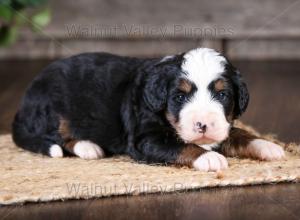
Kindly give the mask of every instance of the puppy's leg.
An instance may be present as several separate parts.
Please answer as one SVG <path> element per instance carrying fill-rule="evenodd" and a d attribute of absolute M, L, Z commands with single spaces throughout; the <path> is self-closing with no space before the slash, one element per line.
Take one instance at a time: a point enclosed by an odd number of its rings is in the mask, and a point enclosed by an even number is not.
<path fill-rule="evenodd" d="M 229 135 L 229 138 L 221 144 L 220 152 L 227 156 L 251 158 L 262 160 L 269 160 L 267 161 L 283 159 L 285 155 L 282 147 L 276 144 L 257 137 L 244 130 L 237 128 L 232 128 Z"/>
<path fill-rule="evenodd" d="M 104 152 L 102 148 L 96 144 L 88 140 L 79 140 L 75 138 L 74 139 L 74 134 L 71 128 L 69 120 L 66 119 L 60 116 L 58 132 L 63 140 L 64 144 L 63 143 L 63 148 L 70 153 L 84 159 L 96 159 L 103 158 L 104 156 Z"/>
<path fill-rule="evenodd" d="M 143 161 L 149 163 L 161 163 L 174 164 L 180 166 L 185 166 L 192 167 L 198 170 L 205 171 L 215 171 L 228 168 L 228 164 L 226 158 L 222 155 L 216 152 L 206 150 L 196 145 L 192 144 L 186 144 L 181 142 L 177 142 L 175 137 L 169 137 L 164 136 L 164 132 L 158 132 L 155 134 L 151 134 L 143 135 L 143 137 L 148 137 L 141 140 L 136 146 L 129 149 L 130 156 L 139 161 Z"/>
<path fill-rule="evenodd" d="M 198 146 L 194 145 L 186 145 L 182 150 L 179 155 L 176 161 L 176 164 L 185 165 L 192 167 L 193 167 L 198 170 L 205 171 L 216 171 L 228 168 L 228 163 L 225 157 L 222 155 L 214 151 L 208 151 Z"/>
<path fill-rule="evenodd" d="M 64 146 L 65 149 L 69 152 L 81 158 L 86 159 L 99 159 L 104 157 L 104 152 L 102 148 L 96 144 L 90 141 L 86 140 L 69 140 Z"/>

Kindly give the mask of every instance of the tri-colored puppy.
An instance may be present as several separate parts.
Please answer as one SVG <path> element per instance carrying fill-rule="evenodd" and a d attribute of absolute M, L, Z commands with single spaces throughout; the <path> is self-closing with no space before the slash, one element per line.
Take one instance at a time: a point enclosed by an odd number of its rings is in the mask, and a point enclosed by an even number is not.
<path fill-rule="evenodd" d="M 162 58 L 144 59 L 117 56 L 105 53 L 87 53 L 60 60 L 51 64 L 37 76 L 28 89 L 13 123 L 13 139 L 18 146 L 31 151 L 55 157 L 62 157 L 69 154 L 76 155 L 84 159 L 95 159 L 102 158 L 106 155 L 126 154 L 138 161 L 149 163 L 155 163 L 174 164 L 193 167 L 199 170 L 214 171 L 227 168 L 228 164 L 225 156 L 249 157 L 264 160 L 274 160 L 284 158 L 284 152 L 281 146 L 258 138 L 241 129 L 232 127 L 233 120 L 239 117 L 246 109 L 249 97 L 246 85 L 242 80 L 239 72 L 232 66 L 228 60 L 214 50 L 205 48 L 198 48 L 182 54 Z"/>

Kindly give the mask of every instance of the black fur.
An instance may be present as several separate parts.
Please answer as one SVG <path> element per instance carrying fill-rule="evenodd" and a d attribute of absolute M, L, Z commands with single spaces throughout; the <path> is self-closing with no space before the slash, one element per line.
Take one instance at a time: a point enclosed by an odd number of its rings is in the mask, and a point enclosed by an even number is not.
<path fill-rule="evenodd" d="M 234 107 L 234 119 L 235 119 L 242 115 L 246 110 L 250 99 L 248 90 L 245 82 L 244 82 L 240 73 L 228 60 L 225 66 L 226 71 L 225 74 L 228 78 L 231 84 L 232 84 L 231 88 L 233 89 L 234 101 L 235 102 Z"/>

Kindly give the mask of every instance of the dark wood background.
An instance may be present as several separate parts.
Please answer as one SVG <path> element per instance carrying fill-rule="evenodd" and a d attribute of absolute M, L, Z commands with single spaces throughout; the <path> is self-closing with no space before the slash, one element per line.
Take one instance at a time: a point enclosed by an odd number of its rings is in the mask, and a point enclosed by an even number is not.
<path fill-rule="evenodd" d="M 21 36 L 16 44 L 10 47 L 0 49 L 0 59 L 23 58 L 21 59 L 55 58 L 87 51 L 104 51 L 126 55 L 141 55 L 146 56 L 178 53 L 193 48 L 201 46 L 214 48 L 226 54 L 231 59 L 300 59 L 300 18 L 299 14 L 300 2 L 295 0 L 232 0 L 220 1 L 198 0 L 154 0 L 150 1 L 136 0 L 127 1 L 119 0 L 49 0 L 52 16 L 51 23 L 44 29 L 42 34 L 33 34 L 27 27 L 20 30 Z"/>

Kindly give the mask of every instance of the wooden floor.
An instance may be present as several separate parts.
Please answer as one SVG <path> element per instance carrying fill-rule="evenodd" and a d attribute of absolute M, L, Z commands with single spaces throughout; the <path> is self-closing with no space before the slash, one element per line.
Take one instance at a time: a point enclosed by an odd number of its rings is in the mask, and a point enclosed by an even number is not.
<path fill-rule="evenodd" d="M 64 202 L 56 202 L 36 204 L 29 204 L 22 206 L 16 206 L 0 208 L 0 213 L 1 219 L 18 219 L 23 220 L 28 219 L 32 220 L 39 219 L 64 219 L 68 220 L 73 219 L 117 219 L 132 220 L 136 219 L 140 220 L 155 219 L 171 220 L 176 219 L 214 219 L 231 220 L 235 219 L 250 220 L 278 220 L 293 220 L 300 219 L 300 200 L 299 196 L 300 188 L 300 184 L 278 184 L 280 185 L 257 186 L 220 188 L 206 189 L 194 192 L 185 192 L 160 195 L 155 194 L 151 195 L 106 198 L 102 199 L 81 201 L 77 200 Z"/>
<path fill-rule="evenodd" d="M 71 219 L 75 218 L 82 219 L 172 219 L 253 219 L 300 219 L 300 184 L 279 184 L 281 185 L 205 189 L 195 192 L 186 192 L 163 195 L 151 195 L 128 197 L 119 197 L 95 200 L 58 202 L 39 204 L 29 204 L 21 206 L 0 207 L 0 219 Z M 261 132 L 277 134 L 281 140 L 288 142 L 300 142 L 300 61 L 235 61 L 234 63 L 242 72 L 250 90 L 251 98 L 249 107 L 242 120 L 254 126 Z M 35 75 L 50 61 L 0 61 L 0 133 L 9 133 L 12 119 L 24 90 Z"/>

